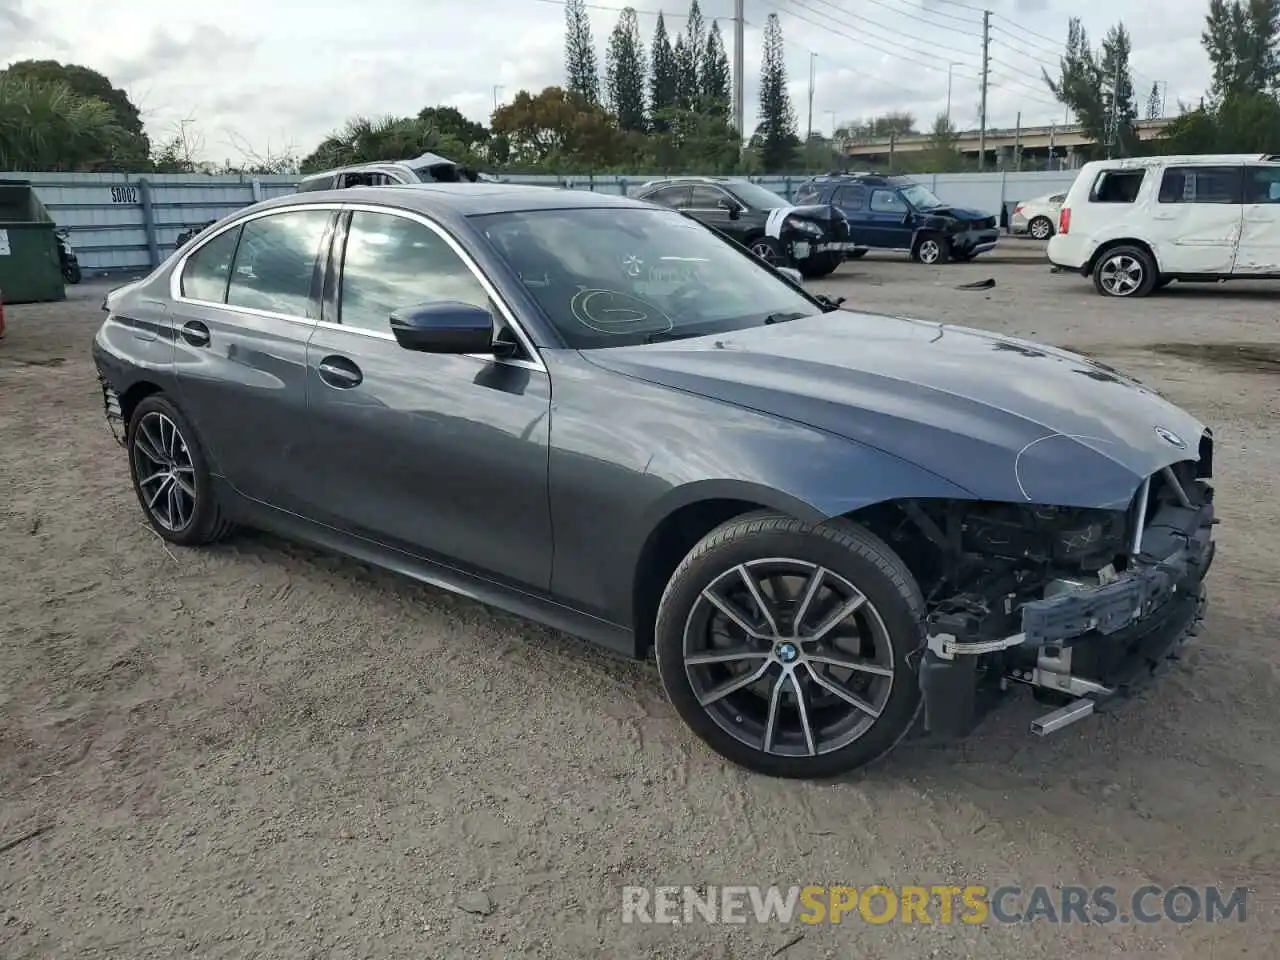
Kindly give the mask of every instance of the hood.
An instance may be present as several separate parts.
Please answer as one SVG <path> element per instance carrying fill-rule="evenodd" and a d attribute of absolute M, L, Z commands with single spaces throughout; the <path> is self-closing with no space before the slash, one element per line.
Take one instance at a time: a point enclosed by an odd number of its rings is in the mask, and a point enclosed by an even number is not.
<path fill-rule="evenodd" d="M 1142 480 L 1167 464 L 1198 457 L 1202 424 L 1152 391 L 1105 366 L 1061 350 L 963 327 L 877 315 L 838 311 L 785 323 L 667 343 L 584 352 L 588 360 L 615 372 L 788 419 L 882 451 L 934 473 L 981 499 L 1120 509 L 1128 505 Z"/>
<path fill-rule="evenodd" d="M 941 207 L 924 209 L 921 212 L 927 215 L 949 217 L 965 221 L 979 221 L 993 218 L 993 214 L 972 208 L 945 205 Z"/>
<path fill-rule="evenodd" d="M 838 216 L 844 217 L 835 207 L 829 204 L 816 204 L 814 205 L 803 205 L 786 208 L 789 215 L 794 215 L 802 218 L 828 221 Z"/>

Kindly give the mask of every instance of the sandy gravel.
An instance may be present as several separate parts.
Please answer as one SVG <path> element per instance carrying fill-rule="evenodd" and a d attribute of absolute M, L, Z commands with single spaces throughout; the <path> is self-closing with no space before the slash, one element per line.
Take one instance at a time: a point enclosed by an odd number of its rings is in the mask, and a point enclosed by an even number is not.
<path fill-rule="evenodd" d="M 1026 733 L 1035 706 L 1015 702 L 964 745 L 906 744 L 872 774 L 822 786 L 772 781 L 727 766 L 688 735 L 664 700 L 652 665 L 618 661 L 577 641 L 358 564 L 252 533 L 205 551 L 169 550 L 142 524 L 122 454 L 108 434 L 88 353 L 103 287 L 87 283 L 65 304 L 9 308 L 9 333 L 0 343 L 0 846 L 42 825 L 47 831 L 0 854 L 0 957 L 327 957 L 766 958 L 786 945 L 784 960 L 907 958 L 1273 957 L 1280 932 L 1280 655 L 1276 631 L 1280 452 L 1280 286 L 1174 287 L 1141 303 L 1103 301 L 1078 277 L 1053 276 L 1027 245 L 981 263 L 932 269 L 880 257 L 848 265 L 824 287 L 874 309 L 969 323 L 1083 349 L 1140 376 L 1213 425 L 1219 436 L 1220 543 L 1206 628 L 1184 660 L 1147 698 L 1041 741 Z M 620 924 L 620 885 L 680 883 L 901 883 L 1250 885 L 1248 921 L 1215 925 L 1003 926 L 647 927 Z M 989 277 L 995 289 L 958 292 L 956 284 Z M 487 916 L 462 910 L 482 893 L 493 909 Z"/>

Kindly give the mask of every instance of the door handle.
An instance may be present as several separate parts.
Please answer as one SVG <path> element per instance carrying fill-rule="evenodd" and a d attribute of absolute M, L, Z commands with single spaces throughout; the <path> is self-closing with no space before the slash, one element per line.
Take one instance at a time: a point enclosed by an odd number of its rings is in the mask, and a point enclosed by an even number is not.
<path fill-rule="evenodd" d="M 363 378 L 360 369 L 350 360 L 342 356 L 331 355 L 322 359 L 318 366 L 319 377 L 330 386 L 341 389 L 348 389 L 359 385 Z"/>
<path fill-rule="evenodd" d="M 193 346 L 200 347 L 208 346 L 211 338 L 209 329 L 205 324 L 199 321 L 189 321 L 182 326 L 180 333 L 184 339 Z"/>

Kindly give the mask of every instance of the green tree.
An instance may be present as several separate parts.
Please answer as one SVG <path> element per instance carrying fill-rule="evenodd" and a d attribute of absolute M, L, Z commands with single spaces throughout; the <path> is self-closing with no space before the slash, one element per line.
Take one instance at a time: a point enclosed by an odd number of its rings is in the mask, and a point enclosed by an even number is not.
<path fill-rule="evenodd" d="M 670 109 L 677 106 L 678 94 L 677 67 L 674 54 L 664 22 L 663 16 L 659 12 L 650 54 L 651 62 L 649 81 L 649 109 L 656 130 L 665 130 L 663 118 Z"/>
<path fill-rule="evenodd" d="M 420 111 L 417 118 L 434 129 L 441 140 L 454 141 L 468 151 L 475 151 L 484 145 L 489 139 L 490 135 L 488 130 L 484 125 L 468 119 L 455 107 L 448 105 L 440 105 L 433 107 L 427 107 Z"/>
<path fill-rule="evenodd" d="M 925 153 L 927 168 L 932 172 L 959 172 L 968 166 L 958 148 L 960 135 L 947 113 L 939 113 L 936 118 L 929 133 L 928 143 Z"/>
<path fill-rule="evenodd" d="M 606 86 L 608 107 L 617 119 L 618 127 L 625 131 L 643 131 L 646 127 L 645 100 L 645 57 L 635 9 L 628 7 L 623 9 L 610 37 L 606 60 Z"/>
<path fill-rule="evenodd" d="M 100 169 L 135 171 L 146 167 L 151 148 L 139 111 L 124 90 L 114 86 L 106 76 L 95 70 L 75 64 L 65 64 L 51 60 L 26 60 L 12 63 L 0 74 L 40 84 L 62 83 L 79 99 L 95 99 L 106 103 L 113 115 L 116 127 L 124 134 L 123 139 L 114 145 L 113 159 Z"/>
<path fill-rule="evenodd" d="M 666 173 L 696 171 L 711 174 L 729 174 L 738 170 L 741 147 L 740 137 L 729 123 L 727 114 L 715 114 L 672 107 L 655 116 L 655 124 L 660 124 L 662 131 L 648 139 L 649 162 L 654 170 Z"/>
<path fill-rule="evenodd" d="M 731 75 L 728 57 L 718 22 L 712 21 L 702 56 L 700 70 L 700 87 L 701 99 L 704 109 L 714 113 L 727 115 L 730 108 L 730 94 Z"/>
<path fill-rule="evenodd" d="M 595 48 L 589 19 L 584 0 L 567 0 L 565 8 L 566 29 L 565 40 L 565 57 L 568 91 L 577 95 L 585 102 L 594 105 L 600 103 L 599 74 Z"/>
<path fill-rule="evenodd" d="M 111 106 L 99 98 L 79 95 L 65 81 L 45 82 L 0 71 L 0 170 L 33 171 L 86 172 L 120 169 L 124 161 L 134 162 L 135 143 L 132 134 L 122 128 Z"/>
<path fill-rule="evenodd" d="M 770 13 L 767 19 L 764 33 L 759 101 L 759 121 L 757 132 L 761 162 L 766 172 L 778 172 L 789 168 L 793 161 L 799 142 L 795 112 L 787 91 L 785 56 L 781 27 L 776 13 Z"/>
<path fill-rule="evenodd" d="M 625 162 L 629 144 L 617 128 L 612 117 L 600 105 L 589 102 L 581 95 L 558 87 L 549 87 L 536 94 L 521 89 L 511 101 L 494 112 L 492 126 L 494 136 L 504 136 L 510 148 L 509 161 L 513 166 L 547 172 L 600 172 Z"/>
<path fill-rule="evenodd" d="M 1103 103 L 1103 87 L 1101 67 L 1090 45 L 1089 39 L 1080 19 L 1074 17 L 1069 20 L 1067 38 L 1064 52 L 1059 62 L 1059 76 L 1055 81 L 1046 70 L 1042 70 L 1043 79 L 1057 100 L 1069 109 L 1087 137 L 1098 143 L 1105 143 L 1107 138 L 1107 112 Z"/>
<path fill-rule="evenodd" d="M 420 117 L 401 117 L 387 116 L 376 118 L 357 116 L 347 121 L 344 127 L 325 138 L 314 152 L 301 161 L 300 168 L 304 174 L 347 164 L 410 159 L 428 151 L 438 153 L 457 163 L 470 166 L 474 165 L 475 157 L 463 144 L 452 138 L 443 136 L 431 122 Z"/>
<path fill-rule="evenodd" d="M 848 122 L 839 126 L 836 131 L 836 138 L 854 142 L 866 142 L 886 139 L 892 136 L 900 137 L 917 133 L 916 118 L 910 112 L 900 111 L 892 111 L 880 116 L 864 120 Z"/>

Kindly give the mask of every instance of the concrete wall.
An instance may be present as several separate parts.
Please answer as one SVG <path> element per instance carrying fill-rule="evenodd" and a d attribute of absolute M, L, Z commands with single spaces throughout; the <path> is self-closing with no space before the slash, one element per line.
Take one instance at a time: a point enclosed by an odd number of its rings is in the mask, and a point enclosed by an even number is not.
<path fill-rule="evenodd" d="M 103 174 L 0 173 L 0 178 L 29 180 L 57 223 L 71 229 L 71 238 L 86 274 L 132 272 L 149 269 L 173 252 L 177 235 L 189 227 L 227 215 L 254 202 L 292 192 L 298 178 L 287 176 L 209 176 L 178 174 Z M 919 175 L 913 178 L 927 185 L 946 203 L 998 212 L 1002 205 L 1067 189 L 1074 178 L 1074 171 L 1047 172 Z M 635 193 L 648 176 L 510 176 L 510 182 L 618 193 Z M 790 198 L 805 175 L 757 178 L 764 186 Z"/>

